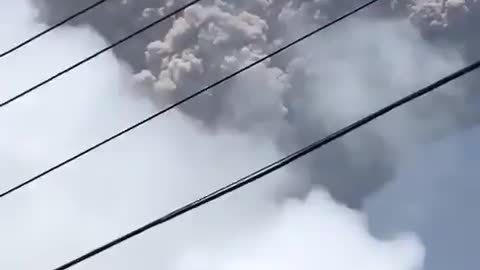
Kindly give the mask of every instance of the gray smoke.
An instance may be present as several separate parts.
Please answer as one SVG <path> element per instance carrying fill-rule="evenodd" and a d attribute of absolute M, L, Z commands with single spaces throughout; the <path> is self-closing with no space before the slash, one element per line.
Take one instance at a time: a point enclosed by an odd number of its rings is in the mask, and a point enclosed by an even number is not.
<path fill-rule="evenodd" d="M 214 130 L 180 110 L 175 110 L 95 152 L 47 176 L 38 182 L 1 201 L 0 246 L 0 265 L 6 269 L 51 269 L 150 220 L 281 157 L 284 152 L 266 131 L 239 131 L 227 126 L 220 126 Z M 424 250 L 413 234 L 401 233 L 381 242 L 369 234 L 364 215 L 337 203 L 323 189 L 316 189 L 303 199 L 285 199 L 285 194 L 304 182 L 302 172 L 292 166 L 269 176 L 262 181 L 132 240 L 80 265 L 76 269 L 234 269 L 295 268 L 308 270 L 321 268 L 347 270 L 357 267 L 376 270 L 416 270 L 421 268 Z M 3 128 L 0 134 L 0 186 L 2 191 L 157 110 L 157 106 L 152 99 L 145 97 L 133 80 L 133 72 L 128 65 L 109 53 L 74 71 L 2 110 L 0 118 Z M 13 95 L 106 44 L 105 40 L 89 27 L 66 27 L 0 61 L 1 99 Z M 5 48 L 47 26 L 34 21 L 36 11 L 26 0 L 0 4 L 0 32 Z M 264 67 L 270 73 L 272 68 Z"/>
<path fill-rule="evenodd" d="M 448 49 L 444 43 L 427 44 L 425 40 L 428 32 L 441 24 L 452 44 L 456 39 L 447 31 L 457 25 L 455 18 L 468 16 L 476 3 L 440 3 L 443 1 L 402 1 L 392 3 L 383 1 L 350 21 L 338 25 L 304 46 L 279 55 L 267 63 L 181 107 L 182 111 L 199 120 L 211 129 L 228 128 L 243 132 L 253 132 L 271 138 L 285 151 L 290 151 L 334 130 L 397 97 L 431 82 L 461 65 L 460 56 Z M 128 61 L 137 72 L 136 79 L 142 86 L 142 94 L 152 99 L 160 108 L 186 96 L 267 54 L 276 48 L 359 4 L 355 1 L 206 1 L 168 21 L 116 50 L 116 54 Z M 353 207 L 359 207 L 366 196 L 379 188 L 394 175 L 397 150 L 406 146 L 391 142 L 398 134 L 387 134 L 395 123 L 380 128 L 366 129 L 357 135 L 354 142 L 338 143 L 321 152 L 302 165 L 309 182 L 327 187 L 335 198 Z M 465 86 L 465 96 L 441 94 L 412 106 L 405 117 L 403 129 L 415 130 L 404 143 L 409 144 L 443 136 L 458 127 L 469 127 L 479 121 L 471 111 L 477 106 L 465 106 L 465 97 L 470 97 L 469 87 Z M 91 24 L 110 40 L 114 40 L 138 27 L 162 16 L 187 1 L 113 1 L 76 22 Z M 79 8 L 80 2 L 46 0 L 38 1 L 44 18 L 51 22 Z M 352 150 L 347 145 L 360 145 L 371 153 L 360 162 L 352 160 Z M 344 98 L 351 91 L 358 91 L 358 97 L 366 97 L 369 101 L 359 106 Z M 320 119 L 317 108 L 327 91 L 346 94 L 334 94 L 322 110 Z M 343 113 L 346 105 L 356 108 L 347 118 L 337 119 L 336 115 Z M 397 15 L 407 14 L 415 28 L 405 19 Z M 459 54 L 466 57 L 468 50 L 459 49 Z M 341 76 L 349 72 L 348 81 Z M 301 185 L 305 191 L 311 188 Z M 420 67 L 419 58 L 424 58 Z M 363 180 L 351 180 L 358 177 Z"/>
<path fill-rule="evenodd" d="M 263 204 L 254 202 L 259 214 L 243 218 L 230 216 L 229 208 L 246 213 L 249 205 L 241 206 L 249 200 L 239 200 L 218 208 L 218 212 L 207 214 L 200 212 L 194 218 L 213 217 L 219 220 L 218 228 L 203 220 L 193 231 L 205 237 L 186 237 L 189 247 L 150 251 L 152 258 L 161 254 L 162 265 L 173 269 L 214 268 L 218 269 L 267 267 L 291 268 L 286 260 L 296 258 L 300 269 L 323 268 L 337 269 L 373 268 L 354 260 L 339 262 L 335 243 L 341 243 L 353 255 L 364 254 L 365 242 L 352 242 L 359 234 L 345 240 L 331 239 L 329 235 L 350 235 L 350 228 L 340 231 L 350 210 L 333 208 L 347 215 L 329 215 L 331 202 L 316 191 L 321 187 L 325 187 L 334 199 L 355 208 L 360 208 L 365 198 L 370 198 L 366 206 L 374 236 L 389 239 L 406 230 L 417 232 L 426 247 L 425 269 L 475 268 L 478 216 L 474 212 L 476 185 L 467 182 L 475 177 L 473 157 L 464 157 L 465 146 L 442 147 L 451 143 L 444 138 L 455 136 L 459 129 L 469 129 L 478 123 L 478 76 L 471 75 L 401 109 L 290 167 L 295 181 L 261 192 L 256 199 L 276 198 Z M 180 108 L 178 114 L 195 123 L 197 129 L 185 128 L 162 138 L 159 134 L 144 142 L 150 146 L 168 142 L 178 148 L 177 134 L 204 134 L 195 143 L 204 144 L 213 165 L 234 154 L 241 161 L 274 152 L 272 158 L 296 149 L 347 124 L 393 100 L 421 87 L 478 58 L 479 39 L 475 28 L 479 23 L 480 2 L 473 0 L 407 0 L 403 1 L 384 1 L 295 48 L 276 57 Z M 163 107 L 230 73 L 359 4 L 354 0 L 334 1 L 206 1 L 113 51 L 116 56 L 126 61 L 135 74 L 134 98 L 143 98 L 151 110 Z M 73 25 L 90 25 L 110 42 L 178 7 L 187 1 L 115 1 L 76 21 Z M 40 11 L 39 20 L 49 24 L 87 4 L 79 1 L 37 0 Z M 404 249 L 399 243 L 402 261 L 385 267 L 375 260 L 374 265 L 381 269 L 419 267 L 420 250 L 412 244 Z M 225 238 L 212 236 L 212 231 L 228 235 L 224 226 L 246 229 L 228 248 L 221 243 Z M 250 138 L 250 145 L 209 136 L 225 133 Z M 181 172 L 192 163 L 186 154 L 173 162 Z M 157 247 L 160 237 L 152 239 L 146 237 L 137 249 Z M 164 237 L 189 230 L 188 225 L 178 221 L 179 230 L 166 231 Z M 219 179 L 229 178 L 229 171 L 237 166 L 220 163 L 225 172 Z M 128 209 L 148 208 L 156 200 L 151 199 Z M 293 197 L 302 198 L 301 209 L 284 199 Z M 84 196 L 93 192 L 84 188 L 84 194 L 76 196 L 78 205 L 85 205 Z M 134 122 L 129 104 L 119 111 Z M 169 194 L 179 190 L 181 186 L 166 182 Z M 128 268 L 119 251 L 114 259 Z M 203 182 L 194 188 L 207 191 L 209 184 Z M 111 267 L 112 260 L 97 261 L 105 267 Z M 158 168 L 152 164 L 151 175 L 157 175 Z M 100 229 L 99 238 L 111 236 Z M 102 125 L 101 129 L 107 134 L 111 127 Z M 92 206 L 82 211 L 89 213 L 96 209 Z M 116 218 L 110 217 L 102 222 L 108 224 Z M 268 149 L 258 149 L 264 143 L 269 145 Z M 126 209 L 129 203 L 118 199 Z M 439 150 L 428 150 L 426 143 Z M 179 257 L 164 261 L 172 254 Z M 147 260 L 144 265 L 147 269 L 152 262 Z M 19 161 L 18 170 L 25 171 Z M 156 135 L 161 129 L 149 131 Z M 257 221 L 251 228 L 245 225 Z M 137 197 L 145 197 L 140 190 Z"/>
<path fill-rule="evenodd" d="M 384 1 L 359 15 L 332 28 L 240 76 L 80 161 L 54 173 L 26 190 L 9 198 L 0 207 L 6 218 L 1 225 L 0 263 L 8 269 L 51 268 L 182 204 L 198 197 L 345 125 L 390 102 L 438 79 L 473 59 L 475 37 L 467 37 L 479 5 L 473 1 L 406 1 L 395 3 Z M 350 269 L 355 268 L 406 270 L 421 269 L 424 251 L 414 236 L 402 232 L 415 231 L 426 244 L 426 269 L 435 269 L 441 263 L 468 262 L 473 256 L 468 251 L 455 253 L 449 262 L 444 250 L 449 239 L 463 242 L 464 236 L 447 238 L 441 226 L 431 232 L 431 225 L 450 217 L 437 214 L 449 197 L 422 196 L 429 190 L 443 190 L 437 182 L 398 184 L 405 162 L 425 143 L 440 140 L 460 127 L 468 128 L 477 122 L 474 87 L 475 75 L 444 87 L 437 93 L 423 98 L 356 132 L 255 185 L 117 248 L 83 265 L 84 269 L 122 269 L 162 267 L 168 269 L 228 269 L 251 268 Z M 357 5 L 358 1 L 211 1 L 195 6 L 144 35 L 45 87 L 8 108 L 0 116 L 6 131 L 0 135 L 0 162 L 2 191 L 165 106 L 234 71 Z M 0 62 L 2 81 L 1 100 L 12 96 L 129 32 L 167 13 L 186 1 L 114 1 Z M 86 4 L 79 1 L 32 0 L 39 10 L 32 8 L 27 0 L 7 4 L 1 9 L 1 48 L 5 49 Z M 365 216 L 346 207 L 361 208 L 364 199 L 379 191 L 377 206 L 367 205 L 372 230 L 379 240 L 369 235 Z M 415 194 L 421 211 L 413 215 L 402 207 L 409 198 L 404 194 Z M 445 187 L 462 197 L 462 184 Z M 446 164 L 464 163 L 453 155 Z M 399 213 L 392 218 L 385 213 Z"/>

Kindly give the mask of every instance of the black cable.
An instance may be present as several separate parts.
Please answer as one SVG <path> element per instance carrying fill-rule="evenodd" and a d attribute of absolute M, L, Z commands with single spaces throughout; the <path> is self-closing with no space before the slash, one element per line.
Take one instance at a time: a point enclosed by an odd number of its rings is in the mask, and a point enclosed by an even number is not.
<path fill-rule="evenodd" d="M 245 71 L 278 54 L 298 43 L 331 26 L 371 5 L 381 0 L 373 0 L 351 11 L 324 25 L 294 41 L 284 46 L 264 57 L 231 74 L 216 82 L 191 95 L 169 106 L 122 131 L 95 145 L 60 163 L 41 173 L 18 185 L 0 194 L 0 199 L 36 181 L 42 177 L 58 169 L 96 149 L 121 136 L 137 128 L 159 116 L 182 104 L 219 85 L 227 81 Z"/>
<path fill-rule="evenodd" d="M 97 57 L 121 44 L 138 35 L 169 18 L 181 12 L 187 8 L 203 0 L 195 0 L 179 8 L 165 16 L 145 26 L 123 38 L 115 42 L 101 50 L 97 52 L 69 67 L 59 72 L 47 79 L 18 94 L 1 103 L 0 104 L 0 109 L 7 105 L 30 93 L 39 88 L 49 83 L 55 79 L 67 73 L 84 64 Z"/>
<path fill-rule="evenodd" d="M 81 10 L 73 14 L 61 21 L 54 25 L 35 35 L 26 40 L 19 44 L 4 52 L 0 53 L 0 58 L 2 58 L 16 51 L 37 39 L 50 32 L 58 28 L 79 16 L 95 8 L 108 1 L 110 0 L 100 0 Z"/>
<path fill-rule="evenodd" d="M 220 189 L 195 201 L 177 209 L 164 216 L 104 245 L 93 250 L 55 269 L 56 270 L 64 270 L 117 245 L 152 228 L 164 223 L 223 196 L 257 180 L 277 170 L 323 146 L 338 139 L 383 115 L 438 88 L 443 85 L 460 77 L 480 67 L 480 61 L 477 62 L 458 71 L 432 84 L 409 95 L 369 115 L 333 133 L 328 136 L 313 143 L 304 148 L 285 157 L 267 166 Z"/>

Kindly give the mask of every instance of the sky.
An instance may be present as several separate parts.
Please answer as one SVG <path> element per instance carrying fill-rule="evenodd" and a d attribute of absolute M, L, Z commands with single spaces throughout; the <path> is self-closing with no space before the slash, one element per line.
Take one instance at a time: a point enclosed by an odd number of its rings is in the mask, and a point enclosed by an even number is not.
<path fill-rule="evenodd" d="M 402 230 L 416 231 L 427 249 L 424 269 L 471 269 L 477 266 L 476 252 L 480 238 L 478 231 L 480 217 L 476 209 L 480 187 L 478 183 L 478 170 L 476 164 L 479 151 L 476 141 L 480 130 L 477 128 L 424 146 L 405 158 L 402 172 L 378 194 L 369 199 L 366 205 L 366 211 L 370 217 L 371 229 L 378 237 L 386 237 Z"/>
<path fill-rule="evenodd" d="M 8 269 L 51 269 L 87 251 L 257 169 L 391 101 L 431 82 L 465 64 L 464 53 L 452 47 L 432 45 L 407 19 L 374 17 L 368 12 L 322 34 L 218 88 L 213 93 L 175 110 L 0 201 L 0 211 L 4 214 L 0 223 L 0 264 Z M 151 231 L 80 265 L 76 269 L 248 269 L 319 269 L 426 270 L 443 263 L 445 246 L 452 241 L 441 226 L 434 233 L 426 229 L 430 224 L 446 218 L 429 209 L 439 207 L 455 197 L 421 192 L 423 186 L 430 190 L 437 186 L 439 175 L 429 175 L 430 183 L 418 186 L 412 180 L 427 164 L 404 165 L 427 144 L 458 144 L 469 139 L 450 134 L 472 112 L 464 94 L 469 85 L 462 81 L 443 88 L 436 94 L 410 105 L 307 158 L 275 173 L 241 191 Z M 257 2 L 253 4 L 216 1 L 194 6 L 140 43 L 125 49 L 132 58 L 143 57 L 132 61 L 120 51 L 110 52 L 41 88 L 0 111 L 0 122 L 6 126 L 0 136 L 0 188 L 4 190 L 136 122 L 184 95 L 235 70 L 333 16 L 331 1 L 314 1 L 307 3 Z M 4 100 L 105 46 L 110 39 L 91 22 L 63 27 L 0 61 L 1 86 L 0 99 Z M 47 27 L 43 8 L 28 0 L 0 4 L 1 51 Z M 402 212 L 405 193 L 416 196 L 426 223 L 415 227 L 415 219 Z M 468 162 L 463 147 L 446 148 L 444 164 L 459 162 L 472 170 L 464 178 L 475 177 L 474 165 Z M 440 158 L 440 153 L 426 151 L 422 161 Z M 462 198 L 464 190 L 459 184 L 457 189 L 448 188 Z M 458 254 L 472 259 L 473 254 L 466 251 Z M 458 205 L 467 212 L 469 201 Z M 399 214 L 396 219 L 390 217 L 394 208 Z M 471 235 L 477 230 L 472 226 L 466 229 Z M 404 170 L 413 174 L 405 181 Z"/>

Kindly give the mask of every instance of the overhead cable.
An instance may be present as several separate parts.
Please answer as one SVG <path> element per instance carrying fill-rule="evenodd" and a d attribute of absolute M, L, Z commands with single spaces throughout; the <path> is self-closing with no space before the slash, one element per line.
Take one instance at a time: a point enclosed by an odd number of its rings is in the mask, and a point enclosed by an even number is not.
<path fill-rule="evenodd" d="M 66 24 L 72 20 L 88 12 L 89 11 L 94 9 L 105 3 L 110 0 L 100 0 L 75 13 L 69 16 L 63 20 L 53 25 L 31 37 L 9 49 L 1 53 L 0 54 L 0 58 L 2 58 L 20 49 L 30 43 L 52 31 Z"/>

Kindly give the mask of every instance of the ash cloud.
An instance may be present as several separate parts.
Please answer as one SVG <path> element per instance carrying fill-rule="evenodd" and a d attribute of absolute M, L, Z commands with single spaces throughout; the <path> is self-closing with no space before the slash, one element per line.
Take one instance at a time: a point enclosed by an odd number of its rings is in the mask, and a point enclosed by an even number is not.
<path fill-rule="evenodd" d="M 386 104 L 447 74 L 462 65 L 462 59 L 458 53 L 428 45 L 406 20 L 369 20 L 360 18 L 332 29 L 292 51 L 256 68 L 183 107 L 184 111 L 213 128 L 225 127 L 242 132 L 252 132 L 273 138 L 284 151 L 291 151 L 333 131 Z M 275 22 L 254 13 L 248 14 L 228 6 L 205 6 L 199 5 L 186 11 L 183 18 L 179 18 L 163 39 L 151 43 L 146 50 L 148 68 L 138 74 L 137 79 L 153 91 L 148 94 L 162 106 L 172 100 L 177 100 L 198 90 L 198 85 L 206 85 L 235 71 L 297 36 L 285 35 L 272 39 L 269 31 L 270 25 L 282 25 L 286 34 L 295 28 L 305 32 L 316 25 L 300 13 L 313 8 L 285 6 Z M 360 207 L 363 199 L 394 175 L 396 153 L 410 145 L 446 131 L 455 125 L 457 118 L 466 117 L 470 112 L 464 108 L 463 95 L 445 92 L 408 109 L 393 121 L 363 131 L 353 139 L 333 145 L 311 159 L 311 164 L 304 166 L 313 184 L 325 185 L 335 198 L 354 207 Z M 418 78 L 413 72 L 418 66 L 417 57 L 423 57 L 422 77 Z M 367 149 L 370 155 L 359 163 L 355 156 Z M 318 15 L 319 21 L 325 22 L 328 15 Z M 416 130 L 408 135 L 402 130 Z"/>
<path fill-rule="evenodd" d="M 37 183 L 1 201 L 0 210 L 3 216 L 0 225 L 0 265 L 7 269 L 50 269 L 146 222 L 231 181 L 281 156 L 283 152 L 272 139 L 261 133 L 237 131 L 231 128 L 219 127 L 214 131 L 179 109 L 162 118 L 49 175 Z M 77 269 L 150 269 L 159 267 L 165 269 L 217 269 L 262 268 L 273 265 L 288 269 L 293 259 L 301 262 L 300 269 L 332 268 L 341 270 L 360 265 L 370 269 L 395 270 L 415 270 L 421 268 L 424 250 L 414 235 L 403 232 L 387 240 L 380 241 L 369 234 L 364 215 L 337 203 L 322 189 L 313 190 L 305 199 L 285 200 L 285 193 L 295 188 L 304 175 L 294 168 L 287 168 L 252 186 L 124 244 L 80 265 Z M 0 121 L 6 127 L 0 135 L 0 185 L 3 189 L 48 167 L 156 110 L 156 103 L 138 93 L 131 68 L 111 54 L 107 54 L 1 111 Z M 10 55 L 0 61 L 0 73 L 2 77 L 2 98 L 11 95 L 82 56 L 105 45 L 106 41 L 89 27 L 66 27 L 18 53 Z M 0 27 L 2 32 L 10 31 L 14 36 L 4 36 L 6 45 L 46 26 L 34 21 L 35 9 L 25 0 L 19 0 L 14 3 L 0 4 L 0 20 L 7 19 L 13 10 L 18 16 Z M 346 245 L 339 246 L 339 236 Z"/>
<path fill-rule="evenodd" d="M 84 161 L 79 165 L 55 176 L 4 206 L 10 218 L 3 226 L 9 234 L 1 254 L 15 254 L 28 244 L 32 260 L 11 256 L 0 256 L 9 268 L 30 269 L 40 261 L 47 267 L 78 254 L 199 195 L 305 144 L 415 89 L 422 87 L 475 59 L 478 39 L 473 28 L 478 24 L 478 1 L 409 0 L 405 1 L 384 1 L 349 21 L 338 25 L 301 46 L 274 58 L 176 111 L 170 116 Z M 370 125 L 298 163 L 263 183 L 168 225 L 88 263 L 84 267 L 121 269 L 161 267 L 169 269 L 212 269 L 262 268 L 273 265 L 289 270 L 291 257 L 302 263 L 300 269 L 349 269 L 360 266 L 371 269 L 437 269 L 458 267 L 475 268 L 476 214 L 470 210 L 475 203 L 472 193 L 477 187 L 466 182 L 476 176 L 470 161 L 476 157 L 464 157 L 466 146 L 429 151 L 424 143 L 450 144 L 444 138 L 478 124 L 478 96 L 475 91 L 478 76 L 469 76 Z M 78 74 L 75 85 L 67 77 L 46 93 L 59 93 L 57 107 L 52 107 L 50 95 L 43 101 L 33 98 L 11 114 L 23 119 L 3 117 L 11 128 L 2 137 L 2 171 L 8 172 L 3 184 L 33 173 L 157 109 L 200 88 L 252 61 L 358 4 L 354 1 L 205 1 L 132 42 L 115 50 L 115 56 L 127 62 L 128 67 L 112 55 L 95 64 L 95 74 L 88 68 L 83 69 L 86 78 Z M 22 84 L 28 85 L 107 42 L 91 32 L 90 26 L 111 41 L 186 2 L 182 1 L 113 1 L 110 5 L 76 21 L 75 28 L 66 28 L 54 39 L 75 48 L 69 55 L 30 52 L 23 60 L 16 60 L 1 71 L 13 80 L 3 80 L 2 95 Z M 46 26 L 31 21 L 37 12 L 29 8 L 19 8 L 1 18 L 18 28 L 4 27 L 2 31 L 24 36 Z M 79 8 L 80 1 L 33 0 L 40 8 L 39 21 L 49 23 Z M 32 61 L 42 57 L 56 59 L 51 67 L 28 71 L 17 62 L 33 68 Z M 68 121 L 57 115 L 68 108 L 77 110 L 75 121 Z M 433 168 L 441 168 L 438 174 L 425 174 L 422 161 L 430 161 Z M 365 198 L 370 198 L 364 208 L 369 220 L 351 208 L 361 208 Z M 415 236 L 404 231 L 414 231 L 425 244 L 424 251 Z M 409 160 L 421 167 L 405 168 Z M 57 252 L 45 252 L 45 243 Z M 438 156 L 449 156 L 440 165 Z M 95 184 L 101 188 L 94 192 L 90 187 Z M 37 106 L 48 109 L 41 115 Z M 56 134 L 56 144 L 51 143 L 52 134 Z M 403 171 L 414 171 L 413 175 L 405 176 Z M 54 121 L 42 128 L 42 121 Z M 453 175 L 461 167 L 463 175 Z M 417 152 L 428 152 L 415 159 Z M 335 235 L 346 236 L 339 242 Z M 63 100 L 75 100 L 75 106 Z M 376 238 L 369 235 L 367 224 Z"/>
<path fill-rule="evenodd" d="M 285 152 L 300 147 L 346 123 L 409 91 L 426 85 L 462 64 L 462 58 L 447 46 L 435 42 L 428 46 L 428 31 L 434 28 L 434 20 L 444 17 L 443 28 L 454 27 L 452 16 L 470 17 L 456 13 L 452 9 L 462 9 L 448 2 L 443 10 L 438 8 L 442 1 L 401 1 L 394 3 L 383 1 L 357 16 L 357 20 L 341 23 L 312 41 L 302 49 L 294 49 L 276 57 L 248 73 L 182 106 L 181 110 L 213 130 L 221 128 L 256 134 L 270 138 Z M 151 98 L 159 108 L 188 95 L 263 56 L 290 40 L 307 31 L 358 5 L 356 1 L 326 1 L 207 1 L 188 9 L 180 16 L 168 21 L 116 50 L 116 55 L 126 60 L 136 72 L 135 78 L 140 84 L 141 94 Z M 385 124 L 363 131 L 350 142 L 337 143 L 303 164 L 308 180 L 292 193 L 302 196 L 318 184 L 328 188 L 335 198 L 353 207 L 360 207 L 364 198 L 379 188 L 394 175 L 397 152 L 409 145 L 441 137 L 453 131 L 455 127 L 468 128 L 479 121 L 473 114 L 475 106 L 464 101 L 474 93 L 465 85 L 466 96 L 442 94 L 411 108 L 402 118 L 405 130 L 416 130 L 415 134 L 394 133 L 391 125 Z M 74 24 L 91 24 L 111 41 L 120 35 L 161 16 L 187 1 L 114 1 L 79 20 Z M 79 8 L 79 2 L 74 5 L 70 1 L 38 0 L 37 4 L 44 7 L 42 15 L 52 21 L 62 14 Z M 351 157 L 367 149 L 370 153 L 361 163 Z M 445 29 L 442 35 L 452 43 L 455 39 Z M 461 5 L 473 11 L 475 3 L 465 3 Z M 327 93 L 328 103 L 315 92 Z M 349 72 L 347 79 L 340 76 L 345 69 Z M 333 116 L 348 110 L 350 115 Z M 55 13 L 49 12 L 51 6 L 55 6 Z M 465 57 L 466 51 L 458 50 Z M 418 58 L 426 58 L 419 64 Z M 316 177 L 319 173 L 328 177 Z M 401 19 L 402 14 L 410 19 Z M 339 103 L 344 106 L 330 105 Z"/>

